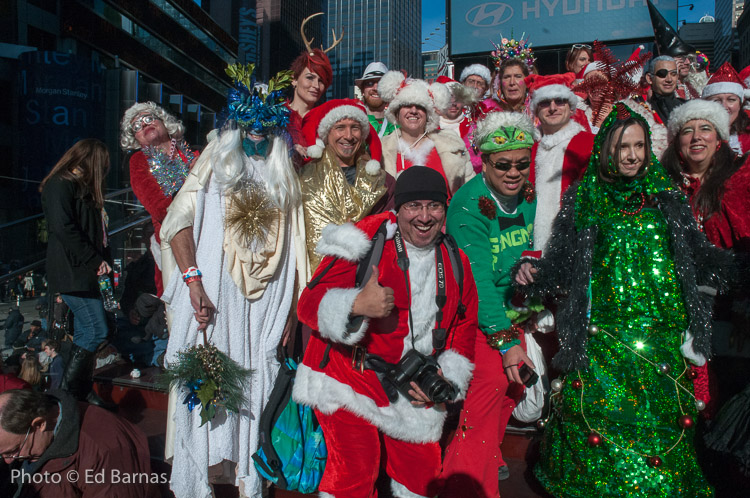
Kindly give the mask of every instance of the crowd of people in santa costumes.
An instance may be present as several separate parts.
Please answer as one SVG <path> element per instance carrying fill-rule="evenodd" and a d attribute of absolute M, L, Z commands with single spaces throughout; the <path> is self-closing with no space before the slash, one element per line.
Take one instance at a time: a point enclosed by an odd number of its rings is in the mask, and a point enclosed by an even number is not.
<path fill-rule="evenodd" d="M 167 446 L 174 496 L 209 497 L 216 482 L 237 485 L 242 496 L 262 496 L 265 488 L 250 459 L 259 446 L 259 421 L 280 367 L 275 352 L 300 330 L 305 350 L 295 381 L 293 399 L 312 408 L 325 435 L 329 455 L 319 488 L 322 497 L 374 497 L 379 471 L 387 473 L 395 497 L 470 496 L 498 498 L 511 471 L 501 449 L 507 424 L 515 417 L 544 431 L 544 451 L 536 475 L 554 496 L 708 496 L 715 481 L 697 462 L 693 440 L 705 431 L 698 419 L 716 418 L 706 434 L 715 450 L 750 465 L 750 459 L 726 441 L 750 442 L 738 422 L 750 409 L 714 385 L 722 381 L 711 364 L 711 331 L 740 347 L 750 333 L 747 263 L 750 248 L 750 105 L 747 101 L 750 67 L 739 72 L 728 63 L 709 74 L 707 59 L 683 42 L 649 2 L 655 27 L 656 55 L 639 48 L 622 62 L 601 42 L 571 46 L 563 74 L 539 74 L 530 39 L 503 38 L 489 46 L 485 64 L 473 63 L 432 83 L 372 60 L 354 82 L 362 97 L 323 101 L 334 75 L 327 52 L 336 47 L 312 48 L 301 26 L 305 49 L 268 87 L 256 83 L 249 66 L 233 65 L 226 71 L 234 80 L 223 115 L 201 154 L 186 144 L 179 120 L 154 103 L 137 103 L 123 114 L 120 146 L 134 152 L 129 163 L 133 191 L 152 216 L 155 231 L 158 292 L 168 305 L 170 337 L 166 358 L 170 372 L 200 346 L 221 352 L 241 371 L 254 371 L 241 385 L 238 410 L 222 410 L 204 395 L 205 383 L 177 382 L 170 395 Z M 594 383 L 605 405 L 624 392 L 595 374 L 627 379 L 623 405 L 640 396 L 638 387 L 661 396 L 653 404 L 631 403 L 620 415 L 581 395 L 580 387 Z M 647 424 L 659 426 L 656 439 L 676 446 L 641 451 L 615 435 L 617 428 L 648 440 Z M 439 396 L 404 373 L 409 363 L 432 366 Z M 637 476 L 660 476 L 666 491 L 653 490 Z M 600 345 L 617 338 L 617 354 L 608 359 Z M 665 334 L 635 341 L 638 326 Z M 584 417 L 585 407 L 602 415 L 599 427 Z M 446 426 L 447 412 L 458 414 L 458 427 Z M 683 462 L 691 475 L 677 475 L 675 461 Z M 597 483 L 585 482 L 597 468 L 603 471 Z M 651 361 L 648 347 L 656 345 L 660 359 Z M 662 311 L 658 294 L 675 306 Z"/>

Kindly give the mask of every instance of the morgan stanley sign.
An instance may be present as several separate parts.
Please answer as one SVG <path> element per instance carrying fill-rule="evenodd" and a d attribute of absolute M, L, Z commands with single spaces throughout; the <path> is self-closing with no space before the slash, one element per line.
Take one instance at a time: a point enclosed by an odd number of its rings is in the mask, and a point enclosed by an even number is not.
<path fill-rule="evenodd" d="M 536 47 L 573 44 L 581 42 L 589 43 L 595 40 L 605 41 L 654 37 L 646 0 L 506 0 L 502 2 L 490 2 L 482 0 L 451 0 L 449 13 L 451 54 L 486 52 L 493 50 L 492 42 L 499 43 L 503 37 L 518 39 L 523 35 Z M 654 4 L 673 27 L 677 24 L 677 0 L 653 0 Z"/>

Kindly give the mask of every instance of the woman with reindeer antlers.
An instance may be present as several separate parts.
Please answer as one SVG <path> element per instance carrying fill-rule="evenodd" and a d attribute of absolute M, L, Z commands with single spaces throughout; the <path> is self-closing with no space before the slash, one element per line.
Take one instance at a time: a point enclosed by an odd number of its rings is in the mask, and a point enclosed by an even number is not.
<path fill-rule="evenodd" d="M 293 73 L 292 83 L 293 91 L 292 99 L 287 104 L 291 112 L 288 128 L 295 145 L 295 149 L 302 157 L 307 158 L 306 147 L 313 144 L 306 144 L 301 132 L 303 120 L 307 114 L 323 96 L 332 82 L 333 73 L 330 61 L 326 54 L 334 48 L 343 38 L 343 30 L 340 37 L 336 38 L 335 31 L 332 30 L 334 42 L 328 49 L 311 47 L 314 39 L 308 39 L 304 33 L 305 24 L 314 17 L 321 16 L 324 12 L 319 12 L 305 18 L 300 27 L 300 32 L 306 49 L 292 62 L 290 69 Z"/>

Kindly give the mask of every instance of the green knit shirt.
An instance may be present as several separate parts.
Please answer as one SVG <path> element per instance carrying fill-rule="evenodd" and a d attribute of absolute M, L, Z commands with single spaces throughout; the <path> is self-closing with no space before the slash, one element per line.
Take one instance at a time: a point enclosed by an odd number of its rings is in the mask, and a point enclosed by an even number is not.
<path fill-rule="evenodd" d="M 515 213 L 505 214 L 487 186 L 482 175 L 477 175 L 458 190 L 451 200 L 447 215 L 447 232 L 453 236 L 470 261 L 479 296 L 478 323 L 481 330 L 488 335 L 509 328 L 511 324 L 505 313 L 513 292 L 510 270 L 519 259 L 524 251 L 533 248 L 532 233 L 537 200 L 527 202 L 519 193 L 519 201 Z M 480 203 L 485 207 L 480 210 Z"/>

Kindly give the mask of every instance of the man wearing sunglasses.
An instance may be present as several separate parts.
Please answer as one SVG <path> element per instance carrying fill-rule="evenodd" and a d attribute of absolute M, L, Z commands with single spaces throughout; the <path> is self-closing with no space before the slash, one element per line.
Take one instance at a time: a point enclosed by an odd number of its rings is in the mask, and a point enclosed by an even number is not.
<path fill-rule="evenodd" d="M 646 73 L 645 77 L 648 84 L 651 85 L 651 95 L 649 102 L 656 112 L 663 123 L 667 123 L 672 111 L 677 107 L 685 102 L 685 100 L 677 97 L 676 92 L 679 81 L 679 74 L 676 61 L 673 57 L 663 55 L 656 57 L 649 62 L 646 68 Z"/>
<path fill-rule="evenodd" d="M 34 496 L 40 498 L 114 496 L 125 498 L 146 498 L 159 496 L 157 484 L 167 482 L 167 474 L 152 474 L 147 439 L 141 431 L 127 421 L 101 408 L 77 401 L 59 390 L 47 394 L 30 390 L 11 390 L 0 394 L 0 454 L 5 464 L 12 465 L 10 490 L 3 490 L 5 496 Z M 19 468 L 14 462 L 22 462 Z"/>
<path fill-rule="evenodd" d="M 537 201 L 534 236 L 534 249 L 540 251 L 544 249 L 551 232 L 552 224 L 559 210 L 562 196 L 571 184 L 580 179 L 585 171 L 593 148 L 594 134 L 587 131 L 571 117 L 576 111 L 578 98 L 563 82 L 560 75 L 547 76 L 530 75 L 527 79 L 527 87 L 531 93 L 530 112 L 539 119 L 542 138 L 532 149 L 532 165 L 528 179 L 535 187 L 537 194 Z"/>
<path fill-rule="evenodd" d="M 510 276 L 511 269 L 532 246 L 536 202 L 533 188 L 528 180 L 531 167 L 535 130 L 530 119 L 521 113 L 499 112 L 490 114 L 478 123 L 475 140 L 482 155 L 483 172 L 465 184 L 453 197 L 447 215 L 447 233 L 452 235 L 471 263 L 479 297 L 477 338 L 475 344 L 475 370 L 459 421 L 459 425 L 445 453 L 442 477 L 446 485 L 440 496 L 444 498 L 475 496 L 499 497 L 499 481 L 509 478 L 509 471 L 500 451 L 507 423 L 524 389 L 519 367 L 536 368 L 525 352 L 522 324 L 513 324 L 507 315 L 514 292 Z"/>

